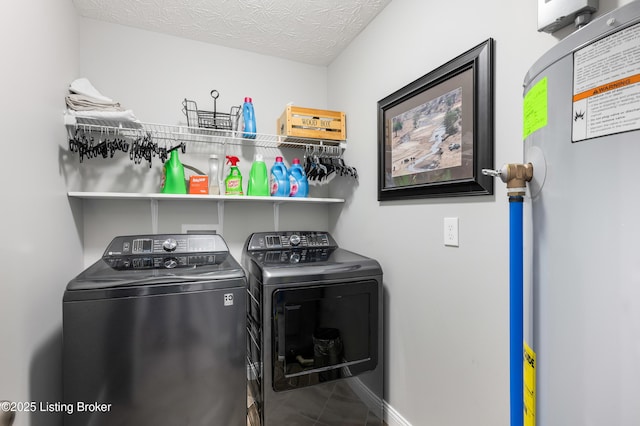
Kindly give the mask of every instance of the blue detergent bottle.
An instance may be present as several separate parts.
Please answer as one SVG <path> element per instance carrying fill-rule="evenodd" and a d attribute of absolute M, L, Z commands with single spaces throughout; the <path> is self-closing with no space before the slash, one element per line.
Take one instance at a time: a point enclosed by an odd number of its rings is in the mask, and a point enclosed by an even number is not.
<path fill-rule="evenodd" d="M 275 161 L 271 169 L 270 178 L 270 190 L 271 196 L 288 197 L 290 193 L 290 182 L 288 172 L 282 157 L 278 156 Z"/>
<path fill-rule="evenodd" d="M 245 97 L 242 109 L 243 115 L 243 138 L 256 139 L 256 124 L 253 104 L 252 102 L 252 98 L 249 97 Z"/>
<path fill-rule="evenodd" d="M 300 160 L 298 158 L 294 158 L 291 166 L 289 170 L 290 190 L 290 197 L 307 197 L 309 192 L 308 181 L 305 172 L 303 168 L 300 164 Z"/>

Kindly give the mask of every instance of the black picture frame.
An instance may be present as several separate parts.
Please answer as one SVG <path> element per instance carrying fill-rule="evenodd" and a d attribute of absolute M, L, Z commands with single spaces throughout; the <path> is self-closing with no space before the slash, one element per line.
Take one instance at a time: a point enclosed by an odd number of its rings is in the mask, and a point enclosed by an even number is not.
<path fill-rule="evenodd" d="M 482 175 L 482 169 L 492 169 L 494 158 L 494 40 L 490 38 L 480 44 L 386 97 L 378 101 L 378 201 L 405 199 L 481 195 L 493 195 L 493 177 Z"/>

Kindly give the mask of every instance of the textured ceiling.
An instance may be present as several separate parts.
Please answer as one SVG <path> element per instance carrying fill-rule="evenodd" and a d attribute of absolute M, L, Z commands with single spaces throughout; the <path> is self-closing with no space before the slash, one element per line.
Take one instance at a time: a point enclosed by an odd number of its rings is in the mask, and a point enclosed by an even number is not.
<path fill-rule="evenodd" d="M 246 50 L 316 65 L 328 65 L 391 0 L 72 0 L 81 16 L 239 49 Z"/>

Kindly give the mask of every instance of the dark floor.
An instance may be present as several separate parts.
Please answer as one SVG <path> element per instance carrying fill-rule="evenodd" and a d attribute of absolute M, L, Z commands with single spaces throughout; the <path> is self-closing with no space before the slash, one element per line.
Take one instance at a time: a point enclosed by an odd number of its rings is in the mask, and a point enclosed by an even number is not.
<path fill-rule="evenodd" d="M 312 426 L 388 426 L 385 422 L 379 419 L 375 414 L 364 407 L 360 399 L 345 381 L 336 381 L 327 386 L 316 386 L 305 388 L 305 392 L 315 393 L 315 397 L 306 399 L 302 401 L 298 398 L 294 398 L 296 393 L 289 393 L 274 405 L 267 414 L 274 423 L 283 426 L 289 425 Z M 257 413 L 251 413 L 251 408 L 248 422 L 248 426 L 257 426 Z"/>

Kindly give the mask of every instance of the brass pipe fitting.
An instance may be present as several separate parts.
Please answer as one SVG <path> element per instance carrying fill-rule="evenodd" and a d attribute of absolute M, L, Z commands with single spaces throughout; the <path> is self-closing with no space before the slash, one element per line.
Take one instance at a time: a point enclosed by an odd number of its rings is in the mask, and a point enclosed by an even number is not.
<path fill-rule="evenodd" d="M 507 196 L 524 196 L 526 189 L 526 182 L 532 181 L 533 175 L 533 165 L 530 163 L 525 164 L 515 163 L 509 163 L 511 164 L 506 164 L 499 170 L 482 169 L 482 173 L 489 176 L 500 177 L 503 182 L 507 183 Z"/>
<path fill-rule="evenodd" d="M 507 184 L 507 192 L 509 196 L 523 196 L 525 193 L 526 182 L 532 181 L 533 175 L 533 166 L 531 163 L 521 164 L 510 163 L 505 165 L 506 171 L 506 178 L 502 178 Z"/>

